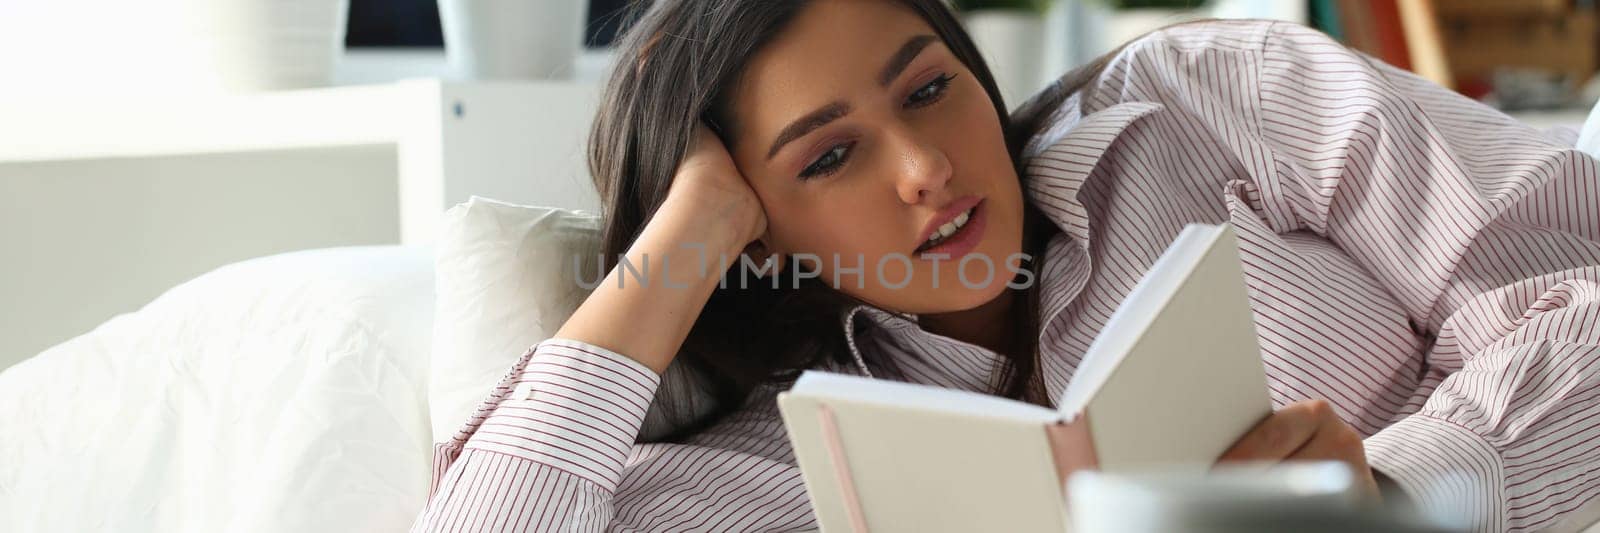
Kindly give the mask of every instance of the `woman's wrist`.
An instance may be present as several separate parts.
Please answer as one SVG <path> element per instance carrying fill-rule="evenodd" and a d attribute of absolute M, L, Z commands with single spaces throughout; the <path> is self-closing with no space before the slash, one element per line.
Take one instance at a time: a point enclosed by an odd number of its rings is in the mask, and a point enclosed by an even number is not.
<path fill-rule="evenodd" d="M 625 253 L 630 264 L 637 266 L 650 265 L 648 273 L 640 272 L 650 283 L 683 288 L 697 294 L 703 292 L 704 297 L 709 298 L 711 289 L 718 281 L 723 272 L 717 268 L 722 261 L 729 265 L 736 264 L 743 245 L 735 245 L 734 232 L 712 221 L 679 213 L 660 211 Z"/>
<path fill-rule="evenodd" d="M 1399 483 L 1377 468 L 1371 468 L 1372 473 L 1378 489 L 1378 496 L 1385 506 L 1405 508 L 1414 504 Z"/>
<path fill-rule="evenodd" d="M 556 336 L 590 343 L 630 357 L 659 374 L 665 372 L 701 311 L 720 281 L 723 270 L 717 269 L 725 256 L 732 265 L 743 245 L 735 229 L 695 211 L 664 205 L 656 213 L 628 249 L 563 326 Z"/>
<path fill-rule="evenodd" d="M 669 196 L 657 212 L 654 219 L 646 226 L 646 233 L 656 226 L 666 234 L 666 240 L 701 249 L 714 258 L 722 254 L 735 261 L 746 245 L 755 240 L 751 227 L 755 224 L 736 206 L 706 206 Z"/>

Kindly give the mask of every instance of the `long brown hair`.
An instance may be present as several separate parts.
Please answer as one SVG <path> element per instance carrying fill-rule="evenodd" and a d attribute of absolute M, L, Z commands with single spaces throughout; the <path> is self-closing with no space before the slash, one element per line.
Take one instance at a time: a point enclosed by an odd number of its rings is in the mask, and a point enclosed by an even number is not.
<path fill-rule="evenodd" d="M 603 204 L 602 262 L 608 272 L 637 238 L 665 198 L 678 165 L 689 147 L 695 121 L 706 121 L 715 131 L 723 113 L 726 91 L 751 56 L 776 34 L 807 4 L 806 0 L 660 0 L 647 4 L 635 3 L 599 107 L 589 143 L 589 164 Z M 671 387 L 696 386 L 712 394 L 713 406 L 692 414 L 670 405 L 661 406 L 678 429 L 667 441 L 693 433 L 741 406 L 757 385 L 792 380 L 800 371 L 829 362 L 849 364 L 852 358 L 843 336 L 841 312 L 859 302 L 814 278 L 801 279 L 797 290 L 781 272 L 777 290 L 763 283 L 714 291 L 673 362 L 694 377 L 691 381 L 664 381 L 657 398 L 686 396 Z M 1021 150 L 1062 100 L 1091 76 L 1069 74 L 1009 115 L 987 64 L 944 0 L 896 0 L 919 15 L 983 86 L 999 116 L 1009 152 L 1021 178 Z M 1043 244 L 1053 227 L 1026 201 L 1024 251 L 1032 255 L 1033 287 L 1017 300 L 1019 349 L 1007 355 L 995 394 L 1044 404 L 1037 368 L 1037 312 Z M 898 377 L 895 362 L 863 352 L 874 372 Z M 858 339 L 877 335 L 870 327 L 857 332 Z"/>

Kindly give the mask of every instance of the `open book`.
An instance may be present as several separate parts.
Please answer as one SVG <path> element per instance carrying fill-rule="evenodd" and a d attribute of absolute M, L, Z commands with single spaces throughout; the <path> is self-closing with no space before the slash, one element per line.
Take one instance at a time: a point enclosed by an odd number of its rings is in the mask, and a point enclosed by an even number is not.
<path fill-rule="evenodd" d="M 1204 469 L 1272 410 L 1232 226 L 1191 225 L 1184 230 L 1115 311 L 1090 347 L 1054 409 L 977 393 L 808 370 L 778 402 L 816 514 L 823 531 L 1066 531 L 1069 523 L 1060 473 L 1091 467 L 1106 471 L 1155 467 Z"/>

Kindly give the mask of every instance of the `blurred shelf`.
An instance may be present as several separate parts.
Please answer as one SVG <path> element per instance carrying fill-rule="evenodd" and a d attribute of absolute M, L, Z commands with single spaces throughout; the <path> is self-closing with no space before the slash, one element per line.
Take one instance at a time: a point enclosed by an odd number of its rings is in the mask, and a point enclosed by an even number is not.
<path fill-rule="evenodd" d="M 222 265 L 262 255 L 333 246 L 385 244 L 427 245 L 436 239 L 444 210 L 476 194 L 514 203 L 595 210 L 599 203 L 585 163 L 585 144 L 598 93 L 590 82 L 455 82 L 417 78 L 401 82 L 250 94 L 201 96 L 110 91 L 95 87 L 62 87 L 83 90 L 24 99 L 0 98 L 0 245 L 9 258 L 0 267 L 0 365 L 82 333 L 117 313 L 134 310 L 177 283 Z"/>
<path fill-rule="evenodd" d="M 122 100 L 111 94 L 103 98 L 52 102 L 16 102 L 14 108 L 0 110 L 8 119 L 9 127 L 0 130 L 0 162 L 42 161 L 209 153 L 350 145 L 398 143 L 413 132 L 406 126 L 416 113 L 408 113 L 416 102 L 438 92 L 439 84 L 425 81 L 379 86 L 347 87 L 222 96 L 145 97 Z"/>
<path fill-rule="evenodd" d="M 366 47 L 362 48 L 347 48 L 334 68 L 333 83 L 340 86 L 390 83 L 409 78 L 431 78 L 447 80 L 458 80 L 442 48 L 421 47 L 405 48 L 386 48 Z"/>
<path fill-rule="evenodd" d="M 1589 109 L 1583 108 L 1568 108 L 1563 109 L 1529 110 L 1508 112 L 1507 114 L 1537 129 L 1544 129 L 1554 127 L 1569 127 L 1575 130 L 1580 130 L 1589 114 Z"/>
<path fill-rule="evenodd" d="M 454 81 L 467 81 L 454 70 L 442 48 L 432 47 L 394 48 L 363 47 L 347 49 L 335 66 L 332 83 L 337 86 L 380 84 L 415 78 L 430 78 Z M 597 83 L 604 79 L 614 54 L 608 49 L 585 49 L 574 61 L 572 80 L 579 82 Z"/>
<path fill-rule="evenodd" d="M 113 158 L 166 158 L 281 150 L 391 147 L 398 171 L 402 242 L 423 244 L 432 240 L 440 211 L 477 194 L 512 202 L 592 209 L 599 205 L 586 171 L 584 148 L 599 91 L 589 82 L 449 82 L 429 78 L 393 83 L 234 95 L 73 98 L 54 101 L 0 101 L 0 116 L 7 117 L 0 134 L 0 164 L 85 161 Z"/>

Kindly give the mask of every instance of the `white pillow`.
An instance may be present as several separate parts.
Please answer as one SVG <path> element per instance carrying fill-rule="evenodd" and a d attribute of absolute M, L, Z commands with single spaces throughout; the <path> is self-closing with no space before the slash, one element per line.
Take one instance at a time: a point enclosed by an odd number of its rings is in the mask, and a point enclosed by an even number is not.
<path fill-rule="evenodd" d="M 585 279 L 594 279 L 602 223 L 595 213 L 554 208 L 514 205 L 477 196 L 446 211 L 437 243 L 435 317 L 429 399 L 434 442 L 442 442 L 453 436 L 519 357 L 536 344 L 553 336 L 588 294 L 573 278 L 573 257 L 581 257 Z M 641 438 L 653 439 L 673 430 L 656 407 L 666 400 L 659 393 L 641 429 Z M 709 398 L 693 386 L 672 388 L 693 397 L 674 400 L 694 413 L 710 407 Z M 683 384 L 690 383 L 681 366 L 674 364 L 662 379 Z"/>
<path fill-rule="evenodd" d="M 433 450 L 425 407 L 433 294 L 433 250 L 392 245 L 300 251 L 245 261 L 222 267 L 176 286 L 138 310 L 117 317 L 0 373 L 0 531 L 113 531 L 133 533 L 175 531 L 404 531 L 427 499 Z"/>

